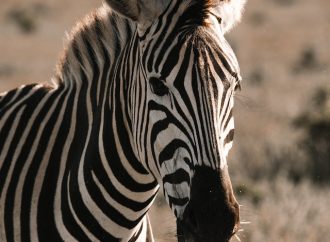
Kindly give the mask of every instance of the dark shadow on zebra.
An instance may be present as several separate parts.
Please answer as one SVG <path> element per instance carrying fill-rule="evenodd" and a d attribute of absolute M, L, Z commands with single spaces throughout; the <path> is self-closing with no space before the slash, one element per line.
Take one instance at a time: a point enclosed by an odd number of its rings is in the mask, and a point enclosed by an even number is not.
<path fill-rule="evenodd" d="M 233 142 L 234 130 L 233 108 L 235 91 L 240 88 L 241 77 L 237 59 L 223 35 L 240 19 L 244 0 L 107 0 L 105 5 L 81 21 L 71 33 L 54 77 L 48 84 L 30 84 L 2 94 L 0 98 L 0 241 L 154 241 L 147 213 L 157 193 L 159 186 L 163 188 L 165 198 L 177 219 L 177 239 L 182 242 L 227 242 L 237 232 L 239 223 L 239 206 L 234 196 L 228 172 L 227 156 Z"/>

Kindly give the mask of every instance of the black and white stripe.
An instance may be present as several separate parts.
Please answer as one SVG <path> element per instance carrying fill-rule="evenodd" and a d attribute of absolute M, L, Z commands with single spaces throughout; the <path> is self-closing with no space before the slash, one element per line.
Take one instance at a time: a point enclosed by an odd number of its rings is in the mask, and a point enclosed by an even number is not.
<path fill-rule="evenodd" d="M 0 96 L 0 241 L 61 241 L 153 241 L 149 220 L 146 214 L 156 195 L 159 185 L 163 186 L 166 199 L 179 218 L 189 200 L 190 183 L 196 166 L 206 166 L 220 169 L 226 166 L 226 157 L 232 144 L 234 128 L 232 113 L 234 87 L 239 80 L 239 70 L 235 56 L 218 28 L 218 20 L 209 14 L 204 3 L 185 1 L 170 1 L 160 16 L 146 28 L 111 11 L 108 7 L 104 6 L 81 22 L 72 33 L 56 74 L 50 84 L 35 84 L 23 86 Z"/>

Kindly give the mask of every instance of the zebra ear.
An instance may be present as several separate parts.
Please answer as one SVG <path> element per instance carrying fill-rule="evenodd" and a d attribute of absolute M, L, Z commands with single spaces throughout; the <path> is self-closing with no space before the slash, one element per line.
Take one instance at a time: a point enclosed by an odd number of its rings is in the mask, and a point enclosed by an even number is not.
<path fill-rule="evenodd" d="M 138 23 L 143 25 L 153 21 L 153 20 L 157 18 L 159 14 L 163 12 L 167 4 L 171 0 L 159 0 L 161 1 L 153 0 L 106 0 L 106 3 L 114 10 L 120 14 Z"/>
<path fill-rule="evenodd" d="M 244 10 L 244 6 L 247 0 L 214 0 L 213 9 L 212 12 L 221 18 L 221 25 L 224 32 L 224 33 L 229 31 L 231 29 L 238 23 L 240 22 L 243 10 Z"/>

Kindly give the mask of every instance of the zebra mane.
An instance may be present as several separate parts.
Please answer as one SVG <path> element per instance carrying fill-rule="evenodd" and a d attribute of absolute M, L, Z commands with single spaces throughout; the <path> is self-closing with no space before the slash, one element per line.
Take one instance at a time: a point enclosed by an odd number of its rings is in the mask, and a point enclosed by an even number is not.
<path fill-rule="evenodd" d="M 116 13 L 108 6 L 105 4 L 86 16 L 83 20 L 79 21 L 76 25 L 70 32 L 66 34 L 65 46 L 56 67 L 55 80 L 54 82 L 57 84 L 72 80 L 75 76 L 76 71 L 82 69 L 87 74 L 91 74 L 93 73 L 91 59 L 91 55 L 96 58 L 92 61 L 96 61 L 101 66 L 105 55 L 109 55 L 111 66 L 123 47 L 131 37 L 136 27 L 132 22 Z M 76 79 L 75 81 L 80 81 Z"/>
<path fill-rule="evenodd" d="M 135 22 L 115 12 L 106 4 L 88 15 L 73 28 L 67 36 L 66 45 L 56 68 L 55 78 L 52 81 L 55 86 L 64 83 L 75 81 L 79 82 L 77 70 L 83 70 L 87 76 L 88 79 L 92 79 L 93 71 L 91 60 L 96 62 L 101 66 L 105 55 L 109 55 L 111 66 L 119 54 L 122 48 L 131 37 L 137 27 Z M 196 6 L 195 11 L 191 14 L 199 24 L 206 26 L 208 25 L 207 19 L 210 14 L 214 15 L 220 19 L 223 27 L 223 34 L 231 29 L 234 25 L 240 21 L 241 16 L 246 0 L 186 0 L 186 2 Z M 96 58 L 89 58 L 92 56 Z"/>

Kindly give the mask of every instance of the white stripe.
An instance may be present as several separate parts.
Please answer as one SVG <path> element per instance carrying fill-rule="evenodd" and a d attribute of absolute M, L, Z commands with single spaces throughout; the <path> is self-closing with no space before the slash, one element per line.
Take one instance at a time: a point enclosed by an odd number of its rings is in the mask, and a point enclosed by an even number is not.
<path fill-rule="evenodd" d="M 55 223 L 58 231 L 60 235 L 64 241 L 70 241 L 74 242 L 77 241 L 66 228 L 63 221 L 62 212 L 62 188 L 64 173 L 66 166 L 68 158 L 69 151 L 73 140 L 76 127 L 76 119 L 78 96 L 80 92 L 80 87 L 77 87 L 75 99 L 74 100 L 72 113 L 68 136 L 63 147 L 63 152 L 61 156 L 59 172 L 56 188 L 54 203 Z M 70 88 L 68 92 L 67 97 L 69 97 L 72 91 L 73 85 L 70 85 Z"/>

